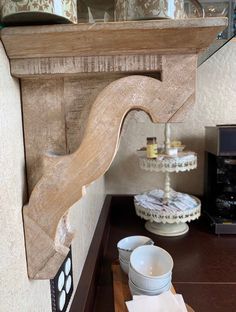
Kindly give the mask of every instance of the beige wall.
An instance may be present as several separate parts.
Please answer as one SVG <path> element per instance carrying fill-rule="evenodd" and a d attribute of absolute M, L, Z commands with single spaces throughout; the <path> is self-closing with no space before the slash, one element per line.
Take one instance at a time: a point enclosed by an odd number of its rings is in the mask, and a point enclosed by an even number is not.
<path fill-rule="evenodd" d="M 11 78 L 9 71 L 9 64 L 2 45 L 0 45 L 0 125 L 0 140 L 1 144 L 0 161 L 0 232 L 1 239 L 0 248 L 0 311 L 18 312 L 31 312 L 37 301 L 41 307 L 38 311 L 46 312 L 50 310 L 50 300 L 49 285 L 48 281 L 29 281 L 27 275 L 25 252 L 23 231 L 22 218 L 22 211 L 24 187 L 24 154 L 22 130 L 21 109 L 19 85 L 17 81 Z"/>
<path fill-rule="evenodd" d="M 74 290 L 79 282 L 79 280 L 87 254 L 94 232 L 101 210 L 103 203 L 105 199 L 105 189 L 104 176 L 89 186 L 86 191 L 86 196 L 84 197 L 70 209 L 70 219 L 72 230 L 74 230 L 76 234 L 72 244 L 73 270 L 74 286 Z"/>
<path fill-rule="evenodd" d="M 22 216 L 23 197 L 25 184 L 24 173 L 24 153 L 22 127 L 20 95 L 19 83 L 10 76 L 9 67 L 9 63 L 1 43 L 0 46 L 0 140 L 1 144 L 0 157 L 0 233 L 1 237 L 0 250 L 0 312 L 51 312 L 51 302 L 49 281 L 29 281 L 27 275 Z M 75 288 L 76 288 L 93 234 L 100 212 L 104 199 L 105 188 L 104 187 L 104 178 L 101 178 L 90 186 L 87 190 L 87 195 L 78 203 L 73 206 L 70 213 L 72 229 L 76 231 L 76 235 L 72 245 L 73 261 L 74 283 Z"/>
<path fill-rule="evenodd" d="M 188 149 L 192 150 L 198 153 L 199 159 L 198 169 L 187 173 L 171 174 L 172 183 L 172 187 L 177 190 L 197 194 L 202 194 L 203 190 L 204 137 L 204 127 L 207 125 L 214 125 L 222 123 L 236 123 L 236 89 L 235 85 L 236 79 L 236 41 L 231 41 L 198 68 L 197 75 L 197 80 L 196 103 L 183 124 L 174 124 L 171 126 L 172 132 L 172 138 L 181 139 Z M 160 124 L 154 125 L 144 113 L 140 112 L 131 112 L 126 119 L 123 130 L 119 149 L 114 161 L 106 177 L 106 185 L 109 193 L 137 193 L 158 187 L 162 187 L 164 181 L 162 173 L 154 173 L 143 171 L 139 169 L 137 156 L 135 155 L 135 151 L 146 144 L 146 137 L 151 136 L 157 136 L 159 142 L 163 142 L 163 132 L 164 126 Z"/>

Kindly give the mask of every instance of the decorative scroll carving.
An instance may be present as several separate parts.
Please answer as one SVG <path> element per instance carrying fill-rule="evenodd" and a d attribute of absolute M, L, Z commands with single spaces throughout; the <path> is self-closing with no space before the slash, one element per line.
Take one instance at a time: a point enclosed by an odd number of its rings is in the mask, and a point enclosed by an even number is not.
<path fill-rule="evenodd" d="M 162 122 L 181 121 L 183 120 L 185 112 L 185 106 L 193 103 L 195 88 L 195 79 L 196 59 L 195 55 L 162 56 L 162 81 L 140 75 L 121 78 L 109 84 L 97 97 L 91 109 L 83 140 L 78 150 L 72 154 L 67 156 L 53 157 L 50 162 L 47 155 L 47 169 L 42 177 L 33 189 L 29 203 L 23 208 L 28 266 L 28 271 L 30 278 L 39 279 L 48 279 L 54 276 L 68 251 L 72 238 L 65 216 L 69 208 L 83 196 L 85 187 L 105 173 L 108 169 L 118 149 L 119 140 L 122 122 L 129 111 L 136 109 L 145 111 L 155 123 Z"/>

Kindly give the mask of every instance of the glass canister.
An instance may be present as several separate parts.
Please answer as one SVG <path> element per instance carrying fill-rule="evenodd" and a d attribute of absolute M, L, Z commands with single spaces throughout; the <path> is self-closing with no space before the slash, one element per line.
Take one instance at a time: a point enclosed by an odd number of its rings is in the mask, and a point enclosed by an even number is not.
<path fill-rule="evenodd" d="M 156 137 L 148 137 L 147 140 L 147 158 L 156 158 L 157 156 L 157 141 Z"/>
<path fill-rule="evenodd" d="M 41 1 L 33 0 L 2 0 L 2 22 L 6 25 L 23 25 L 44 24 L 67 23 L 77 23 L 77 0 L 39 0 Z"/>
<path fill-rule="evenodd" d="M 114 17 L 116 21 L 140 20 L 149 19 L 182 19 L 188 17 L 185 10 L 185 4 L 184 0 L 115 0 L 115 8 Z M 188 0 L 195 8 L 194 13 L 195 17 L 204 17 L 204 11 L 199 1 L 197 0 Z"/>

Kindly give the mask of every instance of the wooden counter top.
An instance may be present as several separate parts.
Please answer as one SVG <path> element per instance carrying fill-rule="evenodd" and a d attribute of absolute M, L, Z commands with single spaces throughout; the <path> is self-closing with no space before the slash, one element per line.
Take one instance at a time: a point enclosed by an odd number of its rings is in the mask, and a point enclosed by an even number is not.
<path fill-rule="evenodd" d="M 112 278 L 110 266 L 113 260 L 117 258 L 118 254 L 116 248 L 116 244 L 121 238 L 131 235 L 145 235 L 150 237 L 154 240 L 156 245 L 166 249 L 172 256 L 174 260 L 173 279 L 173 284 L 177 293 L 181 293 L 188 304 L 197 312 L 235 312 L 236 300 L 235 294 L 236 290 L 236 250 L 235 246 L 236 242 L 236 235 L 217 236 L 211 233 L 208 226 L 203 219 L 198 222 L 190 222 L 190 231 L 185 235 L 178 237 L 163 237 L 154 235 L 146 231 L 144 227 L 144 221 L 136 216 L 134 210 L 132 197 L 120 197 L 118 196 L 113 198 L 111 208 L 111 224 L 109 240 L 103 263 L 102 272 L 97 290 L 97 298 L 94 312 L 110 312 L 114 311 L 113 304 L 113 295 Z"/>

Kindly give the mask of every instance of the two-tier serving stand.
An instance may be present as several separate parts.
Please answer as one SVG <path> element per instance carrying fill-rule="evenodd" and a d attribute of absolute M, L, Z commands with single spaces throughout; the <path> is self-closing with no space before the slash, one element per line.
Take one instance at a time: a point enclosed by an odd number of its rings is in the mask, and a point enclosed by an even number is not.
<path fill-rule="evenodd" d="M 192 207 L 183 211 L 178 211 L 170 213 L 163 209 L 163 211 L 152 209 L 145 207 L 139 202 L 136 200 L 134 201 L 135 205 L 136 214 L 147 221 L 145 225 L 147 230 L 153 233 L 164 236 L 176 236 L 184 234 L 190 230 L 186 222 L 189 222 L 199 217 L 201 212 L 201 203 L 199 199 L 193 196 L 190 196 L 196 204 Z M 155 159 L 150 159 L 143 156 L 139 157 L 139 164 L 142 169 L 148 171 L 162 172 L 165 173 L 165 178 L 164 195 L 161 199 L 163 205 L 171 206 L 173 202 L 173 198 L 171 198 L 172 191 L 170 187 L 170 173 L 176 172 L 175 173 L 188 171 L 197 168 L 197 157 L 196 153 L 187 151 L 188 152 L 179 152 L 177 155 L 171 156 L 166 153 L 170 148 L 170 124 L 166 123 L 165 126 L 165 153 L 156 157 Z"/>

